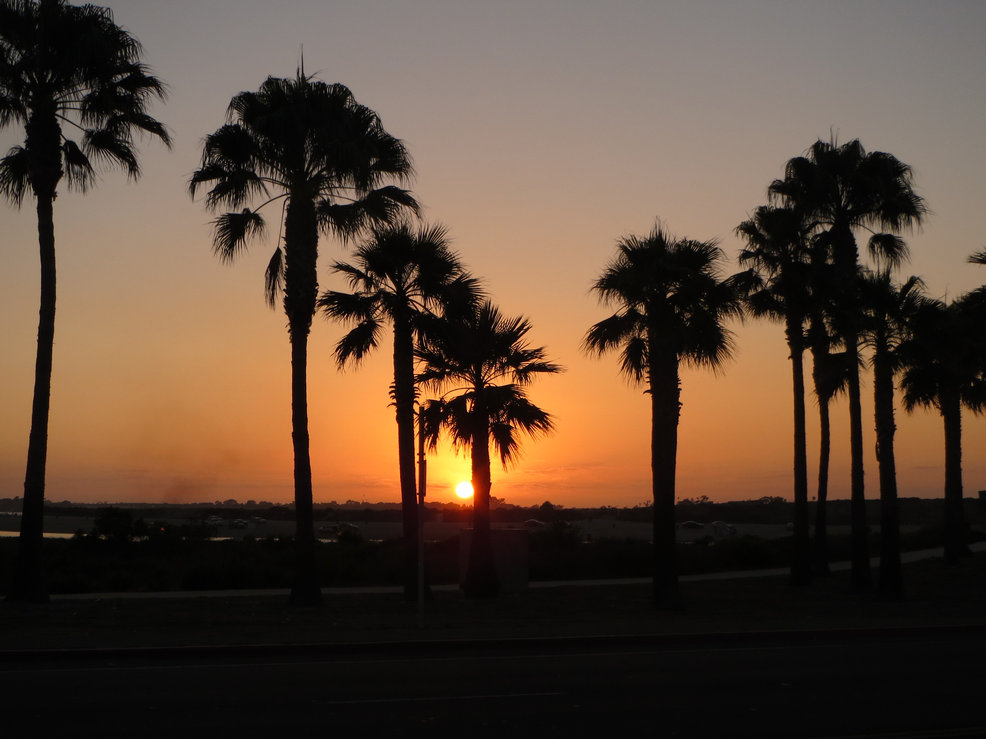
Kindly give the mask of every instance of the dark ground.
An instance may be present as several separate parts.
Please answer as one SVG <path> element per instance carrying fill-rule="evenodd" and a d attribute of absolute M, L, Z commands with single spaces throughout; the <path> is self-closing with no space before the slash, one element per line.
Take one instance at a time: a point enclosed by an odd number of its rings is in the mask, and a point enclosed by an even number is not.
<path fill-rule="evenodd" d="M 683 582 L 684 609 L 677 611 L 657 611 L 651 606 L 648 584 L 574 584 L 532 587 L 523 592 L 490 600 L 471 600 L 456 590 L 438 590 L 426 605 L 424 621 L 419 626 L 417 607 L 394 592 L 326 591 L 324 606 L 314 608 L 289 607 L 286 593 L 190 595 L 186 593 L 157 597 L 82 596 L 56 599 L 45 605 L 0 604 L 0 660 L 20 650 L 41 650 L 282 644 L 353 644 L 381 642 L 529 639 L 621 635 L 647 636 L 802 631 L 942 628 L 973 633 L 978 640 L 986 631 L 986 553 L 980 552 L 957 567 L 947 567 L 938 558 L 905 565 L 905 580 L 908 596 L 904 602 L 881 602 L 874 593 L 854 594 L 847 573 L 840 572 L 807 588 L 792 589 L 784 576 Z"/>

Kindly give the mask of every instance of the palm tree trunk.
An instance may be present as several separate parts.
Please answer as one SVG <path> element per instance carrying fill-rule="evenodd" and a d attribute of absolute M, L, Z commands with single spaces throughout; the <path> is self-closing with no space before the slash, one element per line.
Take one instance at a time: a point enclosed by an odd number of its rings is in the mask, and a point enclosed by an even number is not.
<path fill-rule="evenodd" d="M 904 597 L 901 564 L 899 514 L 895 462 L 894 439 L 895 433 L 893 372 L 888 362 L 886 345 L 878 344 L 874 351 L 874 388 L 875 422 L 877 442 L 876 451 L 879 471 L 881 531 L 880 536 L 880 564 L 878 582 L 878 592 L 881 598 L 889 600 L 899 600 Z"/>
<path fill-rule="evenodd" d="M 291 335 L 292 411 L 292 436 L 294 459 L 294 487 L 296 526 L 295 540 L 296 554 L 296 578 L 291 590 L 290 603 L 297 605 L 318 605 L 322 600 L 316 571 L 312 480 L 307 400 L 307 332 L 300 331 Z"/>
<path fill-rule="evenodd" d="M 675 500 L 677 430 L 680 413 L 680 391 L 677 356 L 662 356 L 652 349 L 650 373 L 650 391 L 652 406 L 652 435 L 651 446 L 654 513 L 653 533 L 654 555 L 652 593 L 655 606 L 663 608 L 680 608 L 681 599 L 676 562 Z"/>
<path fill-rule="evenodd" d="M 402 513 L 402 529 L 404 549 L 404 600 L 414 601 L 417 597 L 418 515 L 416 495 L 414 405 L 415 396 L 414 375 L 413 332 L 409 321 L 402 318 L 394 318 L 394 395 L 398 436 L 398 455 Z"/>
<path fill-rule="evenodd" d="M 966 539 L 966 526 L 963 505 L 963 494 L 961 460 L 961 401 L 958 393 L 950 390 L 943 393 L 940 399 L 940 407 L 944 423 L 945 439 L 944 535 L 944 558 L 947 563 L 956 564 L 969 551 Z"/>
<path fill-rule="evenodd" d="M 786 331 L 788 344 L 791 352 L 794 398 L 793 407 L 794 415 L 794 537 L 790 581 L 793 586 L 809 585 L 811 581 L 811 560 L 809 512 L 808 505 L 807 457 L 805 391 L 803 357 L 803 343 L 801 339 L 802 321 L 800 317 L 792 314 L 788 318 Z"/>
<path fill-rule="evenodd" d="M 48 602 L 48 597 L 42 565 L 43 513 L 45 494 L 46 465 L 56 299 L 56 270 L 53 213 L 54 186 L 45 192 L 37 194 L 37 211 L 41 272 L 41 290 L 34 390 L 21 524 L 13 581 L 8 600 L 24 602 Z"/>
<path fill-rule="evenodd" d="M 312 200 L 300 195 L 289 200 L 285 224 L 285 288 L 284 307 L 288 318 L 291 348 L 292 406 L 292 436 L 294 463 L 294 489 L 296 524 L 295 544 L 296 550 L 296 578 L 291 590 L 290 603 L 297 605 L 319 605 L 322 599 L 316 572 L 313 499 L 307 396 L 307 342 L 317 297 L 317 229 Z"/>
<path fill-rule="evenodd" d="M 490 513 L 491 471 L 489 451 L 489 420 L 484 408 L 473 408 L 471 454 L 473 497 L 473 531 L 466 572 L 461 588 L 465 594 L 474 597 L 495 597 L 499 592 L 499 580 L 496 569 L 492 542 Z"/>
<path fill-rule="evenodd" d="M 813 365 L 812 373 L 815 393 L 819 403 L 819 419 L 820 425 L 819 456 L 813 552 L 813 566 L 815 576 L 826 576 L 830 574 L 827 540 L 827 499 L 831 446 L 830 398 L 823 373 L 832 370 L 825 358 L 828 354 L 827 350 L 815 345 L 812 349 Z"/>
<path fill-rule="evenodd" d="M 851 575 L 853 587 L 858 590 L 869 590 L 872 586 L 872 580 L 867 541 L 867 522 L 865 506 L 865 482 L 863 456 L 862 410 L 860 392 L 859 351 L 858 247 L 849 223 L 840 219 L 832 227 L 835 244 L 835 260 L 842 278 L 841 293 L 839 299 L 843 339 L 849 371 L 847 389 L 849 404 L 851 473 L 850 513 L 851 517 Z"/>
<path fill-rule="evenodd" d="M 848 361 L 850 365 L 847 388 L 849 403 L 850 429 L 851 481 L 850 513 L 851 517 L 851 575 L 853 587 L 858 590 L 869 590 L 872 586 L 872 577 L 869 559 L 868 544 L 863 455 L 862 416 L 860 382 L 858 362 L 858 338 L 853 325 L 850 333 L 844 337 Z"/>
<path fill-rule="evenodd" d="M 829 400 L 819 398 L 820 435 L 818 480 L 816 510 L 815 515 L 814 562 L 815 574 L 819 576 L 828 576 L 830 572 L 827 542 L 827 498 L 829 467 L 831 448 L 831 430 Z"/>

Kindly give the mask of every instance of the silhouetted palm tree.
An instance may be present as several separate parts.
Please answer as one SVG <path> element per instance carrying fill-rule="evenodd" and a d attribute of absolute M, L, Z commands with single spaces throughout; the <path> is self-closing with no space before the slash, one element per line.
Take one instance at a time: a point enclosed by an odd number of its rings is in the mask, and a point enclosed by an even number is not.
<path fill-rule="evenodd" d="M 872 233 L 868 242 L 870 252 L 892 265 L 900 262 L 906 254 L 906 246 L 896 233 L 921 222 L 927 211 L 924 201 L 914 191 L 910 168 L 888 153 L 866 151 L 857 139 L 842 145 L 818 140 L 805 155 L 787 161 L 784 179 L 774 181 L 769 188 L 770 193 L 783 203 L 803 211 L 826 241 L 838 274 L 839 293 L 834 297 L 838 312 L 831 318 L 847 353 L 851 459 L 852 577 L 855 588 L 868 588 L 872 582 L 867 548 L 859 364 L 860 314 L 856 284 L 859 259 L 856 237 L 856 230 L 883 229 L 880 233 Z"/>
<path fill-rule="evenodd" d="M 935 407 L 943 417 L 945 437 L 944 534 L 944 555 L 947 562 L 954 563 L 968 552 L 966 523 L 963 506 L 961 459 L 961 411 L 963 405 L 977 413 L 986 408 L 986 387 L 981 308 L 965 296 L 949 304 L 934 300 L 926 301 L 913 316 L 911 337 L 899 348 L 905 364 L 900 384 L 904 392 L 904 406 L 909 412 L 918 406 Z"/>
<path fill-rule="evenodd" d="M 440 400 L 432 401 L 426 411 L 426 428 L 431 448 L 435 449 L 440 428 L 446 428 L 455 447 L 470 449 L 473 490 L 473 532 L 466 573 L 462 587 L 467 594 L 480 597 L 495 596 L 500 589 L 494 561 L 490 528 L 490 495 L 491 485 L 490 444 L 496 449 L 504 467 L 519 453 L 519 432 L 534 436 L 548 433 L 554 428 L 551 416 L 527 399 L 527 387 L 540 376 L 562 372 L 560 365 L 547 361 L 544 347 L 531 348 L 526 339 L 532 324 L 524 317 L 507 318 L 488 300 L 470 310 L 464 310 L 446 319 L 427 333 L 418 355 L 425 364 L 418 380 L 442 395 Z"/>
<path fill-rule="evenodd" d="M 827 499 L 831 449 L 831 435 L 830 404 L 835 397 L 846 389 L 849 375 L 846 352 L 833 350 L 837 340 L 829 332 L 821 312 L 815 307 L 809 320 L 808 342 L 812 357 L 812 376 L 815 394 L 819 409 L 819 461 L 817 482 L 813 558 L 813 570 L 816 575 L 830 575 L 827 537 Z"/>
<path fill-rule="evenodd" d="M 912 318 L 925 299 L 922 293 L 924 283 L 914 275 L 901 285 L 895 285 L 888 270 L 877 272 L 864 271 L 860 283 L 860 295 L 864 317 L 861 326 L 861 339 L 873 349 L 871 361 L 874 375 L 874 410 L 881 507 L 880 561 L 878 592 L 885 599 L 902 599 L 904 594 L 901 567 L 899 516 L 894 445 L 895 426 L 894 413 L 895 376 L 902 367 L 899 346 L 909 338 Z"/>
<path fill-rule="evenodd" d="M 406 220 L 398 224 L 373 228 L 364 243 L 357 248 L 350 263 L 336 262 L 332 268 L 346 277 L 353 292 L 325 291 L 318 304 L 330 318 L 356 324 L 337 344 L 336 357 L 340 366 L 359 361 L 378 345 L 384 325 L 390 322 L 393 333 L 393 393 L 398 433 L 398 456 L 406 566 L 405 597 L 415 598 L 417 583 L 417 519 L 415 461 L 415 403 L 417 396 L 415 377 L 415 335 L 422 330 L 425 318 L 443 307 L 449 300 L 476 299 L 478 288 L 475 279 L 466 274 L 456 254 L 451 250 L 446 230 L 443 226 L 414 228 Z"/>
<path fill-rule="evenodd" d="M 739 256 L 739 265 L 752 267 L 754 282 L 746 300 L 753 315 L 783 321 L 792 365 L 794 397 L 793 409 L 794 415 L 794 521 L 791 581 L 792 585 L 807 585 L 811 580 L 810 514 L 808 504 L 806 420 L 804 364 L 803 357 L 806 345 L 805 328 L 812 298 L 810 293 L 812 261 L 804 217 L 793 209 L 762 206 L 756 209 L 752 218 L 740 224 L 735 231 L 748 243 Z"/>
<path fill-rule="evenodd" d="M 292 427 L 298 573 L 291 595 L 292 603 L 313 604 L 322 600 L 315 571 L 312 488 L 307 405 L 307 340 L 316 306 L 318 241 L 320 232 L 349 238 L 373 224 L 390 222 L 404 209 L 418 207 L 408 191 L 383 183 L 388 180 L 407 181 L 413 169 L 404 144 L 386 132 L 375 112 L 357 102 L 347 87 L 315 80 L 299 70 L 294 79 L 268 78 L 257 92 L 241 92 L 230 100 L 227 123 L 205 138 L 201 167 L 191 176 L 190 193 L 209 186 L 205 204 L 213 211 L 226 207 L 238 209 L 220 215 L 214 222 L 214 249 L 223 262 L 235 259 L 250 238 L 262 234 L 265 225 L 259 209 L 279 199 L 283 202 L 278 224 L 283 230 L 268 266 L 265 283 L 268 302 L 273 307 L 282 292 L 291 345 Z M 262 200 L 256 208 L 242 207 L 257 200 Z"/>
<path fill-rule="evenodd" d="M 681 362 L 718 369 L 731 352 L 732 336 L 723 323 L 728 317 L 742 317 L 743 301 L 734 278 L 719 279 L 719 266 L 724 254 L 714 241 L 675 239 L 657 225 L 647 237 L 628 236 L 617 243 L 618 254 L 592 287 L 605 303 L 619 306 L 618 312 L 589 328 L 583 344 L 589 353 L 600 354 L 622 346 L 621 369 L 633 382 L 644 384 L 651 399 L 652 430 L 651 454 L 654 513 L 654 558 L 653 597 L 656 605 L 674 607 L 680 604 L 675 553 L 675 498 L 677 431 L 681 405 L 679 369 Z"/>
<path fill-rule="evenodd" d="M 0 161 L 0 193 L 19 206 L 28 192 L 36 199 L 41 269 L 41 299 L 31 425 L 25 480 L 22 523 L 14 581 L 8 597 L 15 600 L 47 601 L 47 593 L 43 580 L 40 549 L 43 532 L 43 513 L 56 294 L 55 246 L 53 204 L 63 178 L 71 189 L 85 191 L 95 180 L 94 162 L 119 165 L 135 180 L 140 173 L 133 136 L 141 132 L 171 144 L 166 128 L 146 112 L 151 101 L 164 98 L 164 85 L 140 62 L 141 46 L 135 38 L 114 23 L 110 10 L 90 5 L 72 6 L 60 0 L 0 0 L 0 130 L 13 123 L 25 127 L 25 144 L 11 148 Z"/>

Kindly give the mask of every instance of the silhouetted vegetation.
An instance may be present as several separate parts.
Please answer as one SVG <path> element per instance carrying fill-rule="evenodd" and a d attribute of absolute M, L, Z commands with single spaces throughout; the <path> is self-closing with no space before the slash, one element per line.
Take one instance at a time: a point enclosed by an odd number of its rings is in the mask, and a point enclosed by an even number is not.
<path fill-rule="evenodd" d="M 617 306 L 618 312 L 588 329 L 583 347 L 593 355 L 620 349 L 621 371 L 633 382 L 645 386 L 651 405 L 651 450 L 654 560 L 653 595 L 656 606 L 680 606 L 675 557 L 675 503 L 678 426 L 681 409 L 680 365 L 685 363 L 717 369 L 730 354 L 733 338 L 724 321 L 742 316 L 743 306 L 737 278 L 722 279 L 719 274 L 724 255 L 715 241 L 677 240 L 657 225 L 647 237 L 630 236 L 618 242 L 617 255 L 592 287 L 605 303 Z"/>
<path fill-rule="evenodd" d="M 858 287 L 860 261 L 856 233 L 861 231 L 869 234 L 867 245 L 870 253 L 890 265 L 897 265 L 906 257 L 907 247 L 898 233 L 921 223 L 927 211 L 924 200 L 914 192 L 911 168 L 886 152 L 867 152 L 858 139 L 839 145 L 834 139 L 828 142 L 816 141 L 803 156 L 792 158 L 785 165 L 784 177 L 771 183 L 768 190 L 772 198 L 803 215 L 813 237 L 825 250 L 827 263 L 831 264 L 836 278 L 827 292 L 824 312 L 846 352 L 850 426 L 851 496 L 853 511 L 853 581 L 856 588 L 865 589 L 871 586 L 870 564 L 867 554 L 861 403 L 860 398 L 860 345 L 863 320 Z"/>
<path fill-rule="evenodd" d="M 41 270 L 40 315 L 18 564 L 8 598 L 19 601 L 47 601 L 41 555 L 56 296 L 54 203 L 61 184 L 84 192 L 96 181 L 96 164 L 106 163 L 122 167 L 133 180 L 140 174 L 134 139 L 139 133 L 154 136 L 170 146 L 170 137 L 164 126 L 146 112 L 154 98 L 164 98 L 164 86 L 141 60 L 141 44 L 125 30 L 114 23 L 111 10 L 91 5 L 73 6 L 61 0 L 0 0 L 0 130 L 12 124 L 24 127 L 24 144 L 12 148 L 0 161 L 0 194 L 19 207 L 28 194 L 36 200 Z"/>
<path fill-rule="evenodd" d="M 45 559 L 51 564 L 50 590 L 54 593 L 85 592 L 129 592 L 291 587 L 295 570 L 292 537 L 245 536 L 241 539 L 214 540 L 218 528 L 199 521 L 179 523 L 140 518 L 132 508 L 89 508 L 94 525 L 69 539 L 48 539 L 43 542 Z M 528 532 L 529 576 L 532 581 L 653 577 L 653 546 L 648 539 L 614 535 L 585 539 L 582 526 L 585 521 L 647 523 L 653 516 L 652 505 L 633 508 L 555 508 L 556 519 Z M 705 525 L 691 541 L 676 543 L 676 559 L 680 574 L 787 567 L 793 551 L 793 537 L 788 534 L 775 539 L 751 535 L 715 536 L 712 521 L 782 525 L 791 518 L 793 503 L 776 499 L 722 503 L 687 499 L 679 503 L 681 516 Z M 315 548 L 318 586 L 403 585 L 403 554 L 400 536 L 384 541 L 369 541 L 356 529 L 338 535 L 335 541 L 317 541 Z M 939 546 L 943 511 L 940 500 L 905 498 L 900 501 L 900 516 L 905 529 L 899 540 L 905 551 Z M 432 584 L 455 584 L 461 576 L 458 535 L 426 543 L 425 552 Z M 516 528 L 548 511 L 539 506 L 523 507 L 494 508 L 491 519 Z M 986 539 L 986 508 L 969 498 L 964 507 L 977 539 Z M 0 577 L 10 576 L 17 540 L 0 538 Z M 849 500 L 831 501 L 834 525 L 845 526 L 851 521 Z M 839 534 L 830 541 L 834 560 L 847 560 L 850 555 L 850 538 Z M 375 510 L 378 520 L 401 521 L 400 507 L 393 505 Z M 468 525 L 470 507 L 447 504 L 442 512 L 447 522 L 453 512 L 461 514 L 463 526 Z M 881 543 L 878 531 L 869 537 L 868 556 L 879 554 Z M 367 509 L 344 512 L 325 510 L 334 519 L 366 513 Z M 879 509 L 871 512 L 875 532 L 880 520 Z M 429 509 L 431 519 L 440 511 Z"/>
<path fill-rule="evenodd" d="M 387 133 L 375 113 L 357 102 L 348 87 L 317 81 L 299 69 L 295 79 L 268 78 L 257 92 L 241 92 L 230 101 L 228 123 L 206 137 L 200 169 L 193 174 L 189 187 L 191 195 L 207 186 L 206 206 L 210 209 L 236 208 L 218 216 L 214 222 L 213 247 L 220 258 L 229 262 L 244 250 L 249 240 L 264 233 L 264 220 L 259 211 L 271 202 L 282 201 L 283 240 L 279 238 L 265 275 L 265 293 L 271 308 L 282 297 L 291 343 L 292 433 L 296 516 L 297 576 L 290 600 L 307 606 L 322 601 L 315 579 L 312 480 L 308 430 L 307 345 L 318 294 L 317 264 L 319 235 L 329 233 L 352 238 L 372 225 L 390 223 L 405 209 L 417 210 L 417 203 L 408 191 L 384 182 L 404 182 L 412 175 L 411 159 L 402 142 Z M 245 207 L 257 199 L 263 200 L 256 208 Z"/>
<path fill-rule="evenodd" d="M 795 546 L 791 564 L 791 581 L 793 585 L 808 585 L 811 580 L 811 557 L 809 528 L 804 355 L 807 344 L 805 329 L 812 311 L 815 294 L 812 289 L 813 266 L 819 261 L 817 245 L 813 250 L 810 235 L 810 225 L 806 213 L 795 208 L 774 208 L 763 206 L 755 211 L 753 218 L 740 224 L 736 231 L 747 241 L 747 247 L 740 252 L 739 264 L 750 266 L 746 300 L 752 315 L 783 321 L 792 367 L 794 398 L 793 495 L 795 506 L 793 524 Z"/>
<path fill-rule="evenodd" d="M 346 277 L 353 292 L 326 291 L 319 299 L 319 306 L 328 317 L 356 325 L 336 344 L 336 358 L 340 367 L 350 363 L 357 364 L 378 345 L 384 325 L 391 324 L 393 333 L 393 380 L 391 391 L 396 412 L 398 439 L 398 463 L 406 560 L 405 598 L 415 599 L 417 588 L 418 531 L 417 480 L 415 458 L 415 404 L 419 394 L 415 374 L 415 350 L 430 323 L 440 322 L 446 307 L 451 304 L 468 307 L 479 300 L 479 283 L 464 270 L 457 255 L 452 251 L 446 229 L 441 226 L 414 228 L 406 222 L 372 229 L 365 242 L 356 248 L 352 263 L 336 262 L 332 269 Z"/>
<path fill-rule="evenodd" d="M 103 8 L 54 0 L 0 0 L 0 127 L 22 126 L 25 139 L 0 159 L 0 194 L 19 208 L 26 197 L 36 200 L 41 280 L 38 346 L 23 498 L 0 501 L 0 512 L 20 513 L 20 539 L 0 541 L 0 567 L 11 600 L 45 602 L 49 593 L 285 587 L 295 604 L 318 604 L 323 586 L 403 584 L 406 598 L 415 593 L 418 520 L 414 412 L 433 452 L 442 431 L 471 457 L 473 505 L 432 504 L 423 520 L 472 526 L 472 541 L 463 573 L 459 536 L 425 544 L 428 571 L 435 583 L 459 582 L 468 595 L 493 596 L 499 589 L 491 532 L 494 524 L 524 530 L 532 579 L 651 577 L 654 604 L 680 606 L 678 574 L 790 566 L 792 584 L 807 585 L 835 559 L 849 558 L 856 589 L 870 587 L 870 556 L 880 552 L 880 595 L 902 599 L 901 550 L 943 544 L 946 562 L 957 563 L 986 523 L 984 507 L 962 498 L 961 410 L 986 410 L 986 286 L 947 303 L 926 298 L 916 276 L 898 285 L 894 272 L 908 255 L 902 233 L 922 223 L 929 210 L 915 189 L 910 167 L 887 152 L 869 152 L 858 142 L 816 141 L 767 187 L 768 200 L 735 230 L 747 242 L 738 259 L 749 271 L 723 278 L 719 242 L 673 238 L 658 225 L 647 237 L 626 236 L 591 289 L 617 312 L 588 329 L 583 346 L 591 354 L 620 351 L 620 371 L 644 388 L 651 404 L 652 502 L 632 508 L 519 507 L 491 496 L 491 447 L 506 466 L 519 452 L 521 436 L 551 433 L 555 420 L 530 400 L 526 389 L 535 378 L 562 370 L 527 343 L 530 321 L 503 316 L 450 249 L 444 227 L 418 227 L 419 202 L 406 188 L 414 171 L 408 149 L 343 84 L 325 84 L 299 69 L 293 79 L 269 77 L 256 92 L 241 92 L 230 100 L 226 123 L 205 138 L 200 166 L 188 182 L 191 196 L 205 189 L 205 206 L 214 213 L 212 245 L 220 260 L 231 262 L 266 228 L 261 209 L 279 203 L 278 237 L 263 280 L 267 302 L 284 307 L 290 340 L 294 503 L 222 501 L 181 507 L 50 504 L 44 501 L 56 294 L 54 202 L 63 185 L 84 191 L 94 183 L 98 162 L 120 166 L 134 180 L 140 173 L 134 137 L 145 133 L 170 146 L 170 134 L 147 110 L 165 88 L 141 61 L 140 44 Z M 716 503 L 704 497 L 675 501 L 682 363 L 719 369 L 734 347 L 726 322 L 747 313 L 783 321 L 794 390 L 792 497 Z M 337 363 L 358 362 L 378 344 L 385 324 L 393 329 L 393 398 L 397 416 L 400 504 L 314 503 L 308 431 L 308 339 L 316 307 L 352 326 L 336 348 Z M 894 444 L 898 376 L 907 410 L 929 405 L 941 413 L 945 434 L 944 502 L 898 498 Z M 830 401 L 842 389 L 848 394 L 851 495 L 848 501 L 828 500 Z M 865 503 L 860 371 L 868 359 L 872 368 L 880 500 L 876 508 Z M 318 240 L 327 235 L 359 241 L 351 260 L 333 264 L 352 292 L 318 292 Z M 818 500 L 808 500 L 805 355 L 810 353 L 820 421 Z M 44 517 L 78 517 L 89 525 L 67 540 L 42 540 Z M 362 525 L 400 520 L 403 539 L 370 540 Z M 780 524 L 788 535 L 770 538 L 738 533 L 735 524 Z M 266 521 L 292 521 L 294 536 L 257 535 Z M 652 540 L 621 535 L 617 523 L 649 524 Z M 858 239 L 864 235 L 877 270 L 863 269 Z M 850 536 L 832 535 L 833 526 L 849 526 Z M 592 521 L 612 534 L 592 537 Z M 986 265 L 986 250 L 968 259 Z M 422 386 L 441 396 L 424 401 Z"/>
<path fill-rule="evenodd" d="M 473 495 L 472 538 L 462 590 L 475 597 L 490 597 L 499 593 L 499 580 L 494 563 L 491 535 L 491 476 L 490 447 L 497 452 L 504 467 L 519 455 L 521 434 L 533 437 L 549 433 L 553 430 L 553 418 L 529 399 L 527 389 L 533 381 L 544 375 L 562 372 L 561 366 L 548 361 L 544 347 L 530 347 L 527 338 L 532 326 L 526 317 L 505 317 L 491 301 L 485 299 L 481 304 L 463 305 L 454 313 L 448 313 L 425 334 L 417 356 L 424 366 L 419 376 L 420 384 L 442 395 L 425 403 L 421 421 L 431 450 L 436 448 L 440 433 L 444 430 L 456 447 L 469 449 Z"/>

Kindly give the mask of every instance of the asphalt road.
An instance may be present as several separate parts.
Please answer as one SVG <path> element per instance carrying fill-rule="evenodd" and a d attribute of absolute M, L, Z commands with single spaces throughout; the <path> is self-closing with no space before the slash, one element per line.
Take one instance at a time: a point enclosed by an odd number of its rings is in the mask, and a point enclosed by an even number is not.
<path fill-rule="evenodd" d="M 937 632 L 862 636 L 850 634 L 668 641 L 510 642 L 500 644 L 392 645 L 380 649 L 319 647 L 308 653 L 274 649 L 213 652 L 127 653 L 31 658 L 0 664 L 3 736 L 325 736 L 457 736 L 866 737 L 986 737 L 986 643 L 981 632 Z"/>

